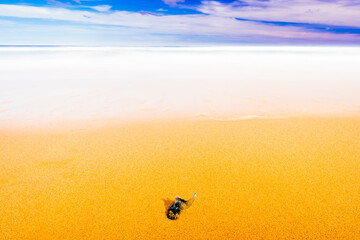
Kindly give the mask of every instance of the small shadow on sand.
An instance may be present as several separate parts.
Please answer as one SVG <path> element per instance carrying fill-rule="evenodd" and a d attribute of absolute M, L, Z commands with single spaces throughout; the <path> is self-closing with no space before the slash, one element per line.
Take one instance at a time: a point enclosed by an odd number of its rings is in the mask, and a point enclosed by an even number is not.
<path fill-rule="evenodd" d="M 174 201 L 168 198 L 166 199 L 162 199 L 162 200 L 164 203 L 165 210 L 165 214 L 167 217 L 168 209 L 173 205 Z"/>

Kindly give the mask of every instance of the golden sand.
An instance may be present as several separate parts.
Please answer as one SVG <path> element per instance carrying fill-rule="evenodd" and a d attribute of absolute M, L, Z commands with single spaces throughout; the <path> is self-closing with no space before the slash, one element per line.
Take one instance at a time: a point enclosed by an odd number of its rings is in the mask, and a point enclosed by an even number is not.
<path fill-rule="evenodd" d="M 0 239 L 212 239 L 360 239 L 360 118 L 295 118 L 294 119 L 250 120 L 222 122 L 212 121 L 125 124 L 94 129 L 32 132 L 0 131 Z M 172 221 L 166 218 L 166 210 L 177 195 L 188 200 L 196 191 L 197 199 L 190 208 L 182 212 L 178 220 Z"/>

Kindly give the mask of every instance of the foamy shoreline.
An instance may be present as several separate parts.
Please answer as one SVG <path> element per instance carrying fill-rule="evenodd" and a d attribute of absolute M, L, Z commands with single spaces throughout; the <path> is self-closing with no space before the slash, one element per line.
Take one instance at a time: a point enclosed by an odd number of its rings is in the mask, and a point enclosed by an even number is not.
<path fill-rule="evenodd" d="M 101 121 L 109 119 L 116 119 L 120 121 L 149 120 L 186 118 L 191 119 L 203 118 L 210 119 L 241 119 L 248 116 L 273 117 L 301 116 L 305 115 L 326 116 L 359 115 L 360 111 L 359 83 L 360 48 L 341 47 L 252 47 L 239 47 L 106 47 L 0 47 L 0 126 L 13 125 L 35 125 L 63 123 Z"/>

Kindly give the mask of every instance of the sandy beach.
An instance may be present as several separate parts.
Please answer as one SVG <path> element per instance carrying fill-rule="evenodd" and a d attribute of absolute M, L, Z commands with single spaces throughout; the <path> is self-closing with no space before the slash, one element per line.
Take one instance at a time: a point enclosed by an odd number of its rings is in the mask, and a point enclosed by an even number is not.
<path fill-rule="evenodd" d="M 0 239 L 356 239 L 360 238 L 360 161 L 360 118 L 312 118 L 255 119 L 232 121 L 171 121 L 118 124 L 114 123 L 94 128 L 73 128 L 59 131 L 55 128 L 33 131 L 0 130 Z M 183 212 L 175 222 L 166 218 L 166 211 L 177 195 L 187 199 L 197 192 L 197 199 L 191 207 Z"/>
<path fill-rule="evenodd" d="M 0 7 L 0 240 L 251 240 L 360 240 L 360 0 L 159 0 L 155 1 L 77 0 L 2 0 Z"/>
<path fill-rule="evenodd" d="M 359 65 L 360 48 L 272 47 L 184 48 L 54 47 L 2 47 L 0 54 L 0 239 L 70 239 L 333 239 L 360 239 L 360 130 Z M 188 200 L 195 192 L 198 196 L 192 206 L 180 214 L 179 220 L 174 221 L 167 219 L 166 212 L 177 196 Z"/>

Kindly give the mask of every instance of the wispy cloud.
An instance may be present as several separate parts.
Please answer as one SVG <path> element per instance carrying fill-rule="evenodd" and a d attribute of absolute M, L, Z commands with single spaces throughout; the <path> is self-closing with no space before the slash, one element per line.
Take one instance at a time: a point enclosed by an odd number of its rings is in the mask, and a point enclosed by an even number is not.
<path fill-rule="evenodd" d="M 67 4 L 60 1 L 54 0 L 47 0 L 47 3 L 51 3 L 59 5 L 65 5 Z"/>
<path fill-rule="evenodd" d="M 0 25 L 7 26 L 17 25 L 16 24 L 16 22 L 7 20 L 0 20 Z"/>
<path fill-rule="evenodd" d="M 100 12 L 104 12 L 109 11 L 112 7 L 113 6 L 105 5 L 98 5 L 100 6 L 96 6 L 90 7 L 93 9 Z"/>
<path fill-rule="evenodd" d="M 171 6 L 175 6 L 178 4 L 176 3 L 181 3 L 186 1 L 184 0 L 163 0 L 164 3 Z"/>
<path fill-rule="evenodd" d="M 274 25 L 261 22 L 251 21 L 241 21 L 236 19 L 238 12 L 240 2 L 229 4 L 224 4 L 212 1 L 205 1 L 198 9 L 207 14 L 196 14 L 180 15 L 160 14 L 143 11 L 141 12 L 117 11 L 111 10 L 111 6 L 105 5 L 91 7 L 87 10 L 72 9 L 64 7 L 39 7 L 19 5 L 10 5 L 0 4 L 0 16 L 7 17 L 24 18 L 48 20 L 56 20 L 95 25 L 104 25 L 116 27 L 121 27 L 122 33 L 131 32 L 132 35 L 144 36 L 147 34 L 185 37 L 194 38 L 207 38 L 209 42 L 213 39 L 220 42 L 230 40 L 234 42 L 247 42 L 270 43 L 278 41 L 303 41 L 312 40 L 316 42 L 338 41 L 339 42 L 353 42 L 360 41 L 360 36 L 355 34 L 337 34 L 329 32 L 320 31 L 300 26 L 290 26 Z M 256 1 L 251 1 L 257 4 L 255 8 L 261 9 L 265 7 L 269 7 L 270 2 Z M 250 4 L 249 0 L 246 2 Z"/>
<path fill-rule="evenodd" d="M 335 0 L 331 1 L 317 0 L 270 0 L 266 1 L 260 0 L 242 0 L 229 3 L 222 3 L 218 1 L 204 1 L 196 8 L 200 12 L 217 16 L 232 17 L 252 20 L 267 21 L 292 22 L 297 23 L 323 24 L 327 25 L 360 27 L 360 4 L 354 4 L 359 1 L 345 0 Z"/>
<path fill-rule="evenodd" d="M 65 2 L 64 2 L 60 0 L 49 0 L 45 1 L 48 3 L 52 3 L 60 5 L 66 5 L 70 6 L 71 4 L 71 3 L 67 1 Z M 74 2 L 78 4 L 79 4 L 83 3 L 79 0 L 71 0 Z"/>

